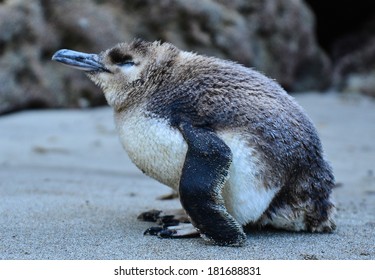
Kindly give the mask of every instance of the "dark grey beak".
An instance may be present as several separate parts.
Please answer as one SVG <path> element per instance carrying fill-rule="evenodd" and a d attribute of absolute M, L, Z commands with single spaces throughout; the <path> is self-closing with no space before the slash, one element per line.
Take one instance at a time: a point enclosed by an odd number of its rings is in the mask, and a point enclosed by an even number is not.
<path fill-rule="evenodd" d="M 65 49 L 63 49 L 58 51 L 53 55 L 52 60 L 62 63 L 74 68 L 89 72 L 110 72 L 99 60 L 98 55 L 94 54 L 89 54 Z"/>

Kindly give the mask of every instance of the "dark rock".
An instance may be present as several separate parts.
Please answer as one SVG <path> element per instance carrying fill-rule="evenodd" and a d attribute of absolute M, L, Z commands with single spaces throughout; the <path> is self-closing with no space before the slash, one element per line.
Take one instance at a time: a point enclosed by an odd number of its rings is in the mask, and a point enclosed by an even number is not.
<path fill-rule="evenodd" d="M 360 31 L 354 33 L 348 34 L 337 41 L 333 48 L 334 56 L 335 60 L 333 86 L 340 91 L 349 92 L 360 92 L 375 97 L 375 14 L 374 18 L 365 24 Z"/>
<path fill-rule="evenodd" d="M 89 52 L 99 52 L 121 41 L 129 41 L 136 37 L 152 40 L 162 40 L 169 41 L 183 49 L 234 60 L 247 66 L 254 67 L 277 80 L 288 90 L 296 91 L 326 88 L 330 83 L 331 76 L 330 63 L 328 59 L 318 46 L 314 37 L 314 17 L 303 1 L 289 0 L 233 0 L 162 0 L 158 1 L 146 0 L 83 0 L 79 1 L 67 0 L 9 0 L 0 2 L 0 63 L 2 67 L 0 74 L 0 114 L 30 107 L 81 107 L 105 104 L 104 96 L 82 73 L 57 65 L 50 60 L 53 53 L 60 48 L 69 48 Z"/>
<path fill-rule="evenodd" d="M 295 91 L 326 88 L 330 82 L 331 72 L 329 60 L 319 48 L 314 38 L 314 18 L 310 11 L 302 1 L 282 0 L 249 1 L 243 0 L 230 1 L 226 0 L 196 0 L 192 1 L 178 0 L 169 0 L 159 1 L 157 6 L 153 0 L 143 0 L 141 5 L 136 1 L 126 1 L 125 9 L 139 16 L 139 22 L 143 23 L 135 28 L 135 35 L 151 39 L 160 39 L 171 42 L 183 49 L 234 60 L 248 66 L 254 67 L 272 77 L 282 84 L 288 90 Z"/>
<path fill-rule="evenodd" d="M 333 66 L 333 89 L 342 91 L 368 94 L 375 97 L 375 11 L 375 7 L 372 1 L 350 1 L 332 0 L 328 1 L 322 0 L 305 0 L 316 14 L 317 39 L 322 48 L 326 51 L 331 58 Z"/>

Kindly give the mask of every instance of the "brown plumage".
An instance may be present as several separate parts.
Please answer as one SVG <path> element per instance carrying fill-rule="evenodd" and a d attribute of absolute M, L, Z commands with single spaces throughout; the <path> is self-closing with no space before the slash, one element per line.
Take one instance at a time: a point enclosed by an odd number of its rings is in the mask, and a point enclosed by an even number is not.
<path fill-rule="evenodd" d="M 173 188 L 179 193 L 181 202 L 195 228 L 203 237 L 220 245 L 241 246 L 246 239 L 241 226 L 248 224 L 265 225 L 296 231 L 302 230 L 322 232 L 329 232 L 334 229 L 333 214 L 334 207 L 330 198 L 334 180 L 331 169 L 323 157 L 322 148 L 316 129 L 301 107 L 274 81 L 255 71 L 232 62 L 182 51 L 170 44 L 137 40 L 129 44 L 122 43 L 98 55 L 90 55 L 63 50 L 55 54 L 54 60 L 85 70 L 89 77 L 102 88 L 109 104 L 114 109 L 116 122 L 122 144 L 135 164 L 148 175 Z M 155 231 L 157 235 L 171 237 L 184 235 L 186 227 L 171 227 Z M 163 219 L 162 213 L 157 219 Z"/>

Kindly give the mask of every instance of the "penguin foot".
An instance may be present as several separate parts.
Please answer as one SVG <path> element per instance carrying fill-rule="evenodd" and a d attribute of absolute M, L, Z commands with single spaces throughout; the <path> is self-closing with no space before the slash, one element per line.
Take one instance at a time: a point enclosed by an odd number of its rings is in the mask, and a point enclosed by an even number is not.
<path fill-rule="evenodd" d="M 158 219 L 162 211 L 156 210 L 151 210 L 142 213 L 136 218 L 143 221 L 153 222 L 156 222 Z"/>
<path fill-rule="evenodd" d="M 139 220 L 151 222 L 155 222 L 159 225 L 177 225 L 180 223 L 190 223 L 190 220 L 188 216 L 184 211 L 183 209 L 176 209 L 174 210 L 161 211 L 159 210 L 152 210 L 141 213 L 138 217 Z"/>
<path fill-rule="evenodd" d="M 160 226 L 152 227 L 148 228 L 144 233 L 144 235 L 154 235 L 163 238 L 173 238 L 190 237 L 199 236 L 197 229 L 191 224 L 188 215 L 181 209 L 176 210 L 163 211 L 157 210 L 151 210 L 143 213 L 138 216 L 138 219 L 143 221 L 154 222 Z"/>
<path fill-rule="evenodd" d="M 147 229 L 144 233 L 144 235 L 153 235 L 157 236 L 161 238 L 173 238 L 194 237 L 198 237 L 199 235 L 198 231 L 194 227 L 192 224 L 188 223 L 184 224 L 180 224 L 175 226 L 169 226 L 151 227 Z"/>

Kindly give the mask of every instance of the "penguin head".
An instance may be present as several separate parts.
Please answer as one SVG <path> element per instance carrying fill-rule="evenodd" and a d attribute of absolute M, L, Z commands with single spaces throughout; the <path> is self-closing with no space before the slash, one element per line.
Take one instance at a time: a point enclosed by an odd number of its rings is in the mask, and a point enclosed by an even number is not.
<path fill-rule="evenodd" d="M 52 59 L 74 68 L 79 69 L 84 71 L 90 79 L 102 89 L 109 104 L 118 109 L 122 107 L 128 102 L 134 100 L 127 100 L 130 96 L 138 99 L 155 89 L 156 86 L 160 85 L 160 81 L 165 80 L 166 70 L 172 66 L 174 58 L 180 50 L 168 43 L 148 42 L 141 40 L 135 40 L 130 43 L 120 43 L 113 47 L 98 54 L 89 54 L 65 49 L 57 51 L 53 56 Z"/>

